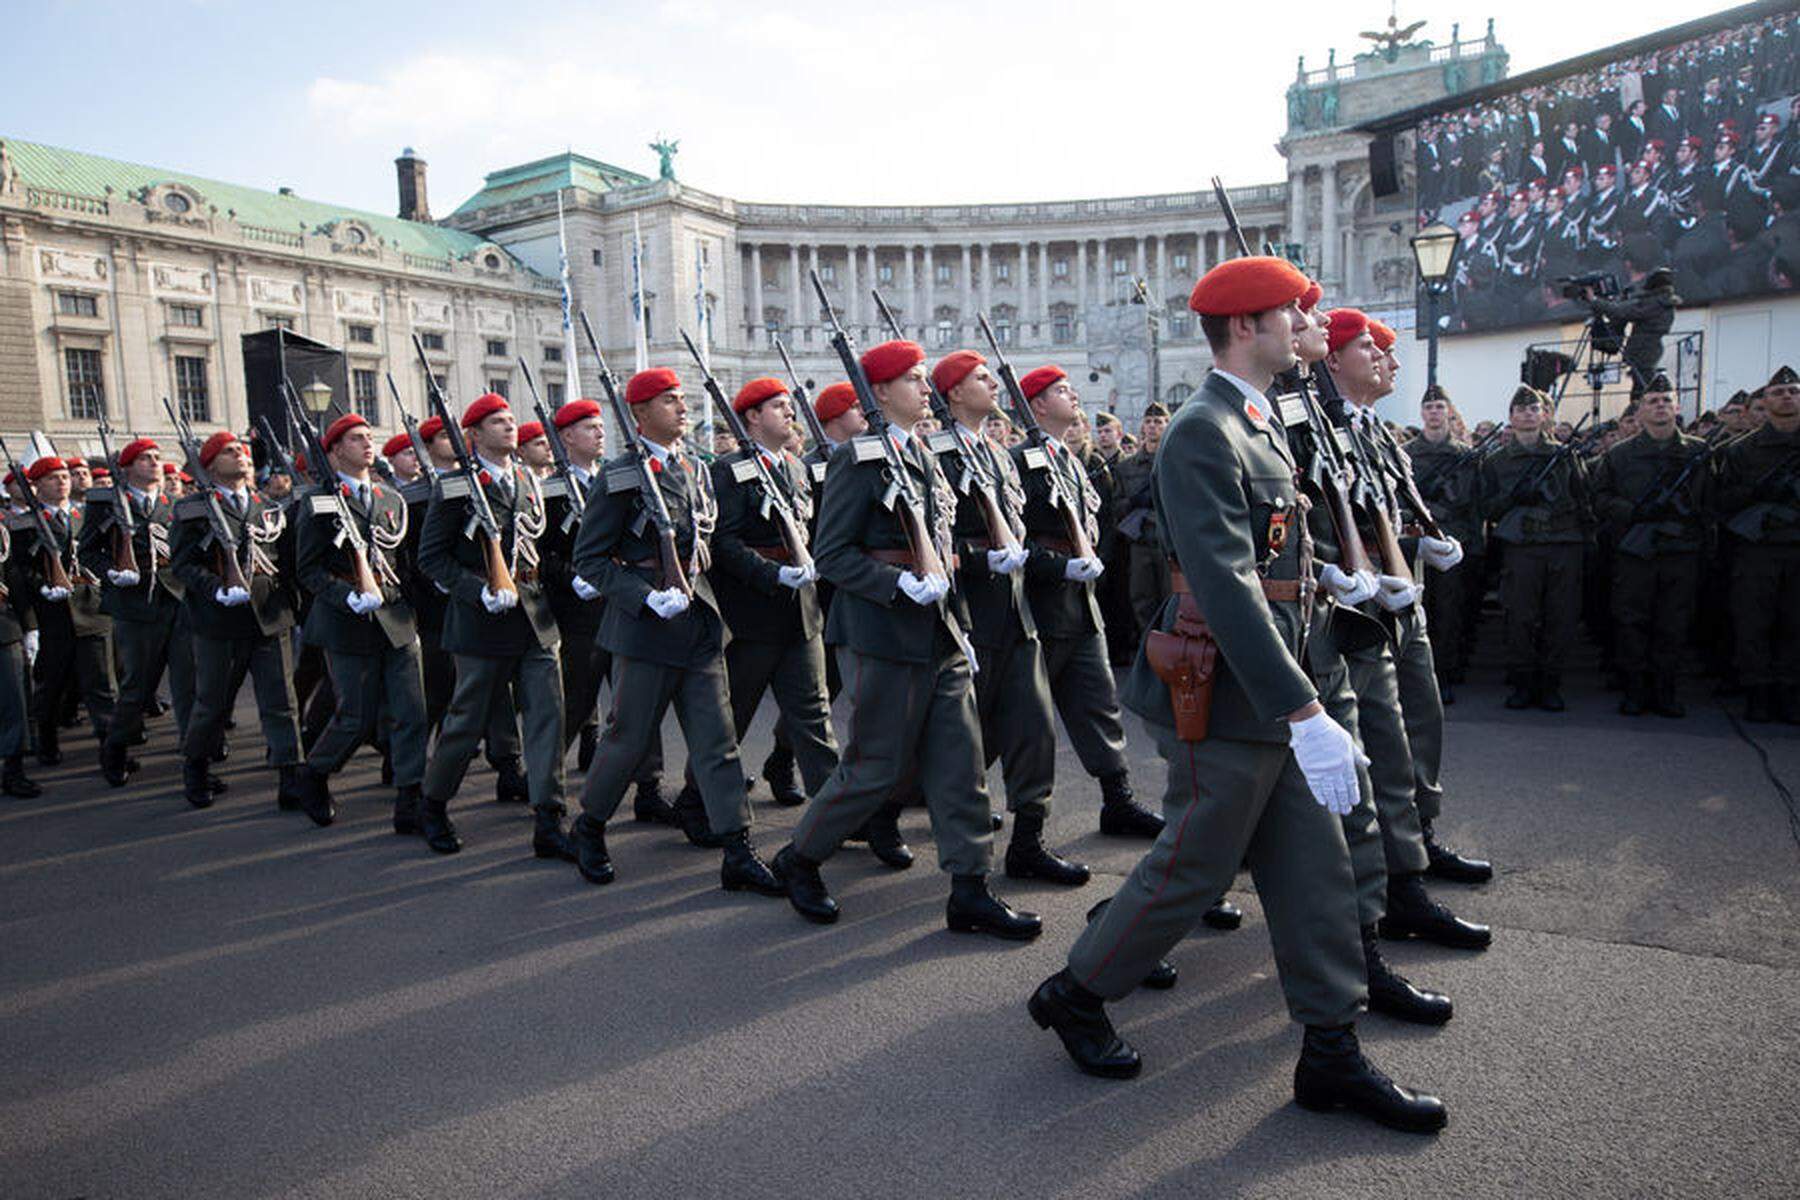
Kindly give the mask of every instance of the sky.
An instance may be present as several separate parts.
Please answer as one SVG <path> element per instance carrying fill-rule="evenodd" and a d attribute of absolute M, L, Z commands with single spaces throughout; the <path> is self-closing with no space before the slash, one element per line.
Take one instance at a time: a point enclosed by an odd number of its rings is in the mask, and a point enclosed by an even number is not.
<path fill-rule="evenodd" d="M 13 0 L 0 50 L 0 77 L 7 81 L 0 134 L 381 211 L 396 207 L 393 159 L 407 145 L 428 160 L 432 213 L 442 217 L 480 187 L 484 173 L 568 149 L 654 176 L 656 135 L 680 140 L 676 172 L 685 183 L 735 199 L 849 204 L 976 203 L 1131 195 L 1196 189 L 1215 173 L 1234 186 L 1276 181 L 1286 174 L 1276 147 L 1298 55 L 1321 68 L 1333 46 L 1346 63 L 1389 18 L 1386 2 L 1257 4 L 1033 1 L 643 0 L 632 4 L 441 0 L 314 0 L 298 8 L 233 0 Z M 1491 14 L 1514 74 L 1712 12 L 1672 0 L 1593 5 L 1525 0 L 1466 10 L 1415 1 L 1399 10 L 1401 26 L 1429 17 L 1421 36 L 1443 44 L 1459 20 L 1464 39 L 1480 37 Z"/>

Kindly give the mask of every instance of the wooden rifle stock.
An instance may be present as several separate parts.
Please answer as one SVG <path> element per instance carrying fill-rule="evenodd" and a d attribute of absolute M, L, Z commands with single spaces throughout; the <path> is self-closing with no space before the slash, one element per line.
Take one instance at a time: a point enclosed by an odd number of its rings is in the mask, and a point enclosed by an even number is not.
<path fill-rule="evenodd" d="M 138 573 L 138 569 L 132 537 L 130 532 L 121 521 L 115 519 L 112 534 L 112 559 L 114 571 Z M 123 492 L 123 483 L 115 484 L 114 496 L 116 505 L 126 505 L 130 503 L 129 496 Z"/>

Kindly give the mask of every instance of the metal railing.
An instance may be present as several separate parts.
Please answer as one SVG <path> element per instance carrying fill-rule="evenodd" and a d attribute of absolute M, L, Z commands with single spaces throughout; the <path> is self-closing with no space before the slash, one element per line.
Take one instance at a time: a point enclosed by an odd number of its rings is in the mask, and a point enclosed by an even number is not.
<path fill-rule="evenodd" d="M 1535 342 L 1524 348 L 1527 362 L 1535 352 L 1557 353 L 1572 360 L 1572 367 L 1563 383 L 1559 416 L 1572 421 L 1582 410 L 1593 409 L 1596 421 L 1616 418 L 1630 401 L 1633 382 L 1631 373 L 1618 355 L 1593 353 L 1590 340 L 1586 337 Z M 1664 337 L 1664 352 L 1657 369 L 1668 374 L 1675 387 L 1678 409 L 1684 422 L 1692 422 L 1703 409 L 1704 332 L 1700 330 L 1675 330 Z"/>

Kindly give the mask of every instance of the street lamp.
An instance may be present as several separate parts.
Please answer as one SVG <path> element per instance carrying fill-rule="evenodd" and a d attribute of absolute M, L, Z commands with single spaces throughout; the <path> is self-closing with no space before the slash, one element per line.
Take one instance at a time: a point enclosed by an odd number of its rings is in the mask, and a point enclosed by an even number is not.
<path fill-rule="evenodd" d="M 1437 348 L 1438 336 L 1437 301 L 1450 276 L 1460 239 L 1456 230 L 1441 220 L 1429 225 L 1410 239 L 1420 281 L 1425 290 L 1427 303 L 1428 343 L 1427 388 L 1435 387 L 1438 356 Z"/>
<path fill-rule="evenodd" d="M 1145 307 L 1148 350 L 1149 398 L 1147 402 L 1160 402 L 1160 307 L 1152 302 L 1147 287 L 1147 282 L 1142 276 L 1131 279 L 1133 294 L 1128 302 Z"/>
<path fill-rule="evenodd" d="M 303 404 L 306 409 L 315 418 L 315 422 L 331 409 L 332 397 L 332 388 L 315 375 L 311 382 L 300 390 Z"/>

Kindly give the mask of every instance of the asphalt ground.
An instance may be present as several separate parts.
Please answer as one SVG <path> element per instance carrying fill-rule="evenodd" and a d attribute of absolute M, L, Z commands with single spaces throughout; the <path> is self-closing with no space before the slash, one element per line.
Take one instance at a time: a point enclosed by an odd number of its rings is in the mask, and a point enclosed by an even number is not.
<path fill-rule="evenodd" d="M 1400 970 L 1455 997 L 1457 1018 L 1439 1031 L 1366 1018 L 1363 1046 L 1390 1075 L 1445 1097 L 1452 1124 L 1436 1139 L 1394 1134 L 1352 1117 L 1306 1114 L 1290 1101 L 1299 1032 L 1287 1019 L 1249 877 L 1231 895 L 1249 914 L 1240 932 L 1196 931 L 1174 954 L 1180 986 L 1114 1004 L 1114 1018 L 1147 1059 L 1142 1077 L 1124 1084 L 1083 1077 L 1023 1011 L 1030 989 L 1058 966 L 1089 905 L 1112 891 L 1143 847 L 1096 834 L 1097 793 L 1064 747 L 1052 841 L 1096 866 L 1097 879 L 1074 892 L 996 880 L 997 891 L 1044 915 L 1046 936 L 1022 947 L 947 932 L 924 812 L 902 822 L 922 862 L 895 874 L 852 845 L 825 868 L 845 915 L 835 928 L 806 925 L 781 901 L 719 891 L 716 853 L 691 849 L 671 830 L 620 823 L 611 840 L 620 880 L 602 889 L 529 855 L 529 818 L 494 803 L 487 768 L 471 774 L 456 809 L 468 849 L 448 860 L 391 833 L 374 755 L 362 753 L 337 788 L 341 819 L 325 831 L 275 807 L 251 711 L 241 706 L 227 797 L 200 813 L 182 802 L 168 719 L 154 723 L 142 774 L 116 792 L 98 777 L 91 742 L 71 733 L 65 766 L 33 772 L 50 787 L 39 801 L 0 800 L 0 1197 L 45 1197 L 1080 1196 L 1795 1196 L 1800 1190 L 1800 855 L 1777 780 L 1800 788 L 1800 735 L 1788 727 L 1748 726 L 1769 764 L 1711 701 L 1683 721 L 1617 718 L 1611 695 L 1576 686 L 1566 716 L 1504 712 L 1497 687 L 1464 687 L 1450 714 L 1443 839 L 1494 858 L 1500 873 L 1487 887 L 1435 889 L 1462 914 L 1494 923 L 1494 947 L 1482 955 L 1388 943 Z M 771 856 L 796 818 L 757 789 L 757 842 Z M 1161 764 L 1134 728 L 1139 792 L 1160 794 Z M 766 713 L 745 747 L 752 768 L 769 745 Z"/>

